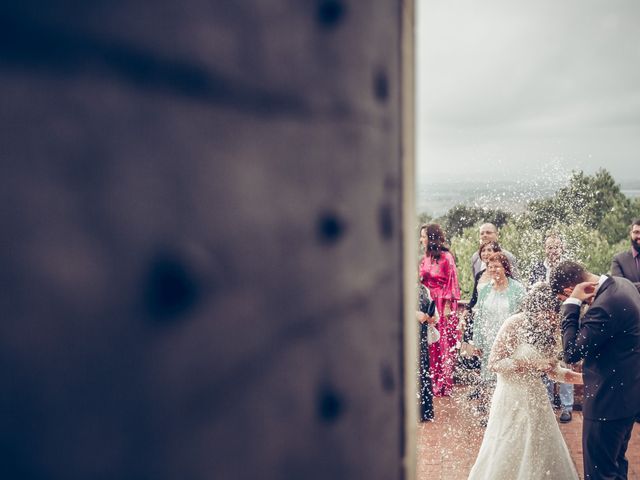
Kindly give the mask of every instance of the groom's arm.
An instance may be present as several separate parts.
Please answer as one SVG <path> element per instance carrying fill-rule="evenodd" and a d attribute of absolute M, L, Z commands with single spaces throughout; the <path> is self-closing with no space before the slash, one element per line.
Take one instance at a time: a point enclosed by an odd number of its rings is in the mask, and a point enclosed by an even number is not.
<path fill-rule="evenodd" d="M 561 309 L 564 356 L 565 363 L 575 363 L 585 358 L 592 357 L 611 339 L 612 333 L 612 325 L 610 316 L 602 307 L 590 307 L 580 322 L 580 305 L 572 303 L 564 303 Z"/>

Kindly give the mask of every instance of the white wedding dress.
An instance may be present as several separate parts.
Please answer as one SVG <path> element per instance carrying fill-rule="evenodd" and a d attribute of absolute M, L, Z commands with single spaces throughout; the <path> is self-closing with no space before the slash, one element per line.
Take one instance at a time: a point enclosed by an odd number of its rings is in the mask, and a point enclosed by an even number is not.
<path fill-rule="evenodd" d="M 578 480 L 578 475 L 559 428 L 539 372 L 516 373 L 514 359 L 541 360 L 546 358 L 531 344 L 526 342 L 527 334 L 523 327 L 524 314 L 516 314 L 509 318 L 501 328 L 491 353 L 488 366 L 498 373 L 487 426 L 477 459 L 469 475 L 469 480 Z M 549 375 L 558 381 L 562 381 L 569 370 L 558 368 Z"/>

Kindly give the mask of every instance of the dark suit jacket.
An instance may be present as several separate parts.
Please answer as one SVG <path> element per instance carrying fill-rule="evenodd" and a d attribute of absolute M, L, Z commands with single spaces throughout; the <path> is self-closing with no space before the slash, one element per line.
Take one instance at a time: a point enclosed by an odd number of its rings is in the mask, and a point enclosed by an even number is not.
<path fill-rule="evenodd" d="M 592 304 L 580 320 L 580 306 L 565 303 L 561 308 L 564 355 L 566 363 L 576 363 L 583 358 L 584 390 L 584 399 L 583 412 L 584 418 L 592 420 L 613 420 L 633 417 L 640 413 L 640 296 L 632 283 L 625 278 L 609 277 L 599 288 Z"/>
<path fill-rule="evenodd" d="M 633 282 L 639 292 L 640 292 L 640 273 L 636 267 L 636 263 L 631 250 L 630 250 L 614 255 L 611 266 L 611 275 L 619 277 L 623 277 Z"/>
<path fill-rule="evenodd" d="M 473 309 L 477 303 L 478 297 L 478 282 L 481 276 L 482 276 L 486 269 L 481 269 L 475 276 L 472 296 L 469 302 L 465 308 L 471 313 Z M 473 328 L 474 318 L 473 314 L 469 314 L 467 317 L 467 321 L 463 335 L 463 341 L 468 342 L 473 339 Z"/>
<path fill-rule="evenodd" d="M 532 285 L 537 282 L 546 282 L 546 278 L 547 270 L 543 262 L 538 262 L 540 263 L 535 264 L 532 269 L 529 278 L 529 284 Z"/>
<path fill-rule="evenodd" d="M 477 302 L 478 298 L 478 283 L 481 276 L 482 276 L 486 269 L 482 269 L 475 275 L 474 280 L 474 284 L 473 289 L 472 296 L 468 304 L 467 305 L 467 310 L 472 310 L 475 306 Z"/>

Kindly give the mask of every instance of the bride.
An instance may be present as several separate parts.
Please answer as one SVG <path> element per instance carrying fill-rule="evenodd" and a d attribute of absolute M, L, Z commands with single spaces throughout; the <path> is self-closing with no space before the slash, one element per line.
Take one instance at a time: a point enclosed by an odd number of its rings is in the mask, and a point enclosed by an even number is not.
<path fill-rule="evenodd" d="M 578 480 L 578 475 L 558 426 L 540 374 L 545 373 L 556 381 L 566 383 L 582 383 L 582 375 L 559 366 L 556 357 L 559 349 L 555 333 L 558 329 L 557 300 L 547 284 L 539 283 L 533 286 L 523 303 L 523 312 L 514 315 L 505 321 L 498 334 L 489 358 L 489 368 L 497 374 L 497 384 L 492 400 L 488 423 L 478 456 L 469 476 L 469 480 L 530 480 L 539 479 Z"/>

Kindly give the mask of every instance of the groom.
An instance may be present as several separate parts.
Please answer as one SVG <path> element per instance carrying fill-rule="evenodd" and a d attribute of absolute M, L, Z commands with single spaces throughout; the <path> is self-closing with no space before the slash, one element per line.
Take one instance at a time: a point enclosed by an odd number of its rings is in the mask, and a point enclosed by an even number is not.
<path fill-rule="evenodd" d="M 577 262 L 566 261 L 559 264 L 551 274 L 550 284 L 555 294 L 564 302 L 561 309 L 564 359 L 567 363 L 575 363 L 583 359 L 584 392 L 582 444 L 583 442 L 585 480 L 627 479 L 628 462 L 625 454 L 634 423 L 634 417 L 640 413 L 640 296 L 632 283 L 624 278 L 593 275 Z M 581 319 L 580 310 L 583 302 L 591 305 Z"/>

